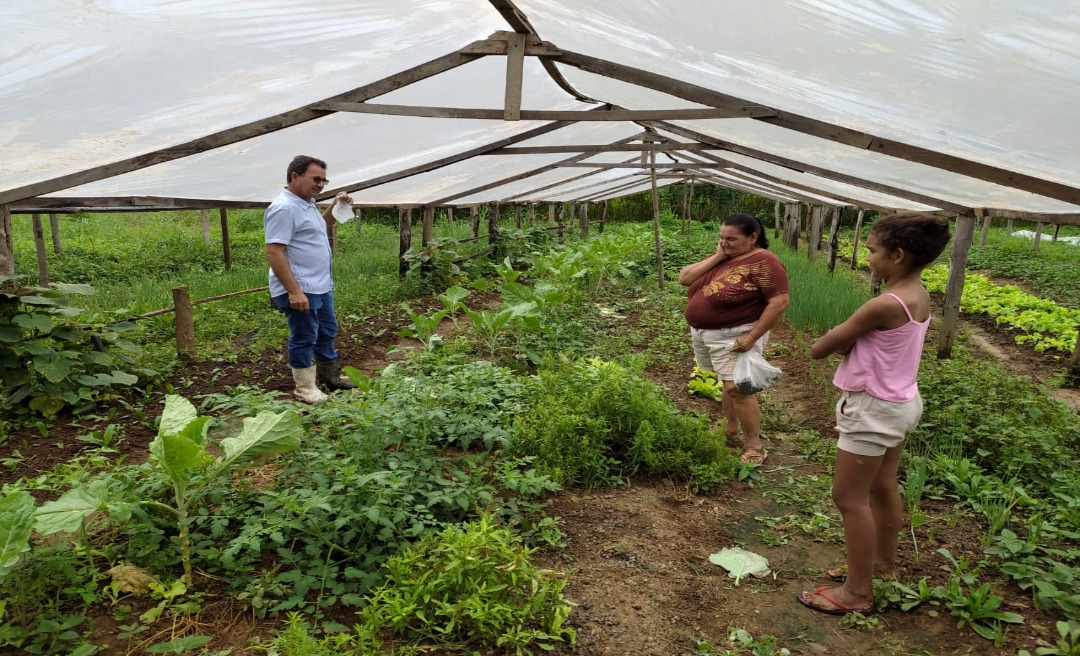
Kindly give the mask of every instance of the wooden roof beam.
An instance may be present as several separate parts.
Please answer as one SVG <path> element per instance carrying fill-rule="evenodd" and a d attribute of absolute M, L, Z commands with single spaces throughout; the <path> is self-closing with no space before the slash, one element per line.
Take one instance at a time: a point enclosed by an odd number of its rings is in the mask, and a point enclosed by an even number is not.
<path fill-rule="evenodd" d="M 572 182 L 602 173 L 602 170 L 591 170 L 591 171 L 536 188 L 526 192 L 502 199 L 500 202 L 511 202 L 536 193 L 559 187 Z M 637 159 L 636 157 L 625 161 L 633 161 Z"/>
<path fill-rule="evenodd" d="M 593 110 L 523 110 L 517 107 L 514 115 L 518 118 L 506 119 L 506 109 L 485 109 L 450 107 L 395 105 L 336 101 L 313 104 L 312 108 L 323 111 L 435 118 L 488 120 L 545 120 L 594 122 L 600 121 L 697 120 L 706 119 L 751 118 L 776 115 L 773 110 L 755 106 L 743 106 L 720 108 L 678 109 L 664 110 L 630 110 L 626 109 L 597 111 Z"/>
<path fill-rule="evenodd" d="M 1012 171 L 828 123 L 820 120 L 770 108 L 777 112 L 776 116 L 755 119 L 774 125 L 838 143 L 910 161 L 1075 204 L 1080 205 L 1080 188 Z M 651 89 L 690 101 L 709 106 L 752 105 L 756 103 L 644 70 L 563 49 L 559 55 L 551 55 L 549 59 L 595 74 Z"/>

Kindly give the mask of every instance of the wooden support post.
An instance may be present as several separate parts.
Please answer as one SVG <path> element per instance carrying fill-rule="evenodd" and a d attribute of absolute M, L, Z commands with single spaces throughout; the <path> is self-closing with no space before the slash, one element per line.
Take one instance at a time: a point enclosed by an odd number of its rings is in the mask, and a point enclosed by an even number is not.
<path fill-rule="evenodd" d="M 200 212 L 200 220 L 202 236 L 204 245 L 209 245 L 211 242 L 211 234 L 208 210 L 203 208 Z"/>
<path fill-rule="evenodd" d="M 38 269 L 38 284 L 43 287 L 48 286 L 49 282 L 48 266 L 43 227 L 40 214 L 32 213 L 32 226 Z"/>
<path fill-rule="evenodd" d="M 223 259 L 226 271 L 231 270 L 231 250 L 228 225 L 227 208 L 220 208 L 219 212 L 222 237 Z"/>
<path fill-rule="evenodd" d="M 1011 236 L 1013 231 L 1013 220 L 1011 217 L 1007 219 L 1006 226 L 1006 236 Z"/>
<path fill-rule="evenodd" d="M 987 238 L 991 225 L 992 220 L 990 216 L 986 214 L 985 209 L 981 208 L 975 208 L 976 217 L 983 217 L 979 241 L 979 246 L 985 246 L 986 244 Z"/>
<path fill-rule="evenodd" d="M 354 222 L 354 228 L 357 235 L 361 235 L 362 213 L 362 208 L 356 207 L 358 208 L 354 208 L 355 217 Z"/>
<path fill-rule="evenodd" d="M 857 270 L 858 266 L 858 252 L 860 236 L 864 217 L 865 210 L 863 208 L 859 208 L 856 221 L 853 239 L 853 250 L 851 260 L 851 270 Z"/>
<path fill-rule="evenodd" d="M 784 229 L 783 242 L 793 251 L 797 252 L 798 248 L 799 220 L 799 205 L 796 203 L 788 203 L 786 207 L 785 225 Z"/>
<path fill-rule="evenodd" d="M 773 239 L 779 239 L 781 231 L 781 211 L 780 213 L 781 204 L 780 200 L 775 200 L 774 205 L 774 232 Z"/>
<path fill-rule="evenodd" d="M 452 225 L 454 222 L 454 210 L 453 206 L 446 206 L 446 212 L 447 222 Z"/>
<path fill-rule="evenodd" d="M 582 202 L 579 221 L 580 229 L 580 235 L 583 240 L 587 239 L 589 230 L 588 221 L 588 210 L 589 206 L 587 202 Z"/>
<path fill-rule="evenodd" d="M 492 210 L 489 214 L 488 229 L 488 236 L 490 251 L 491 249 L 490 258 L 494 261 L 499 262 L 499 227 L 500 203 L 495 203 L 491 206 Z"/>
<path fill-rule="evenodd" d="M 1033 252 L 1038 252 L 1044 226 L 1043 222 L 1038 222 L 1036 225 L 1035 235 L 1033 241 Z"/>
<path fill-rule="evenodd" d="M 658 285 L 661 290 L 664 286 L 664 267 L 663 254 L 660 235 L 660 218 L 656 168 L 654 167 L 650 168 L 651 191 L 653 215 L 654 238 L 654 242 L 657 264 Z M 649 152 L 650 163 L 655 165 L 656 159 L 656 151 Z"/>
<path fill-rule="evenodd" d="M 556 218 L 556 228 L 557 240 L 559 244 L 564 243 L 565 237 L 563 228 L 567 205 L 565 204 L 559 204 L 557 209 Z"/>
<path fill-rule="evenodd" d="M 689 185 L 682 185 L 683 197 L 683 209 L 681 217 L 681 232 L 684 234 L 689 234 L 690 229 L 689 212 Z"/>
<path fill-rule="evenodd" d="M 9 204 L 0 205 L 0 275 L 14 275 L 15 271 L 11 217 Z"/>
<path fill-rule="evenodd" d="M 507 35 L 506 70 L 506 79 L 504 87 L 504 110 L 503 121 L 520 121 L 521 111 L 523 72 L 526 34 L 510 31 Z"/>
<path fill-rule="evenodd" d="M 528 224 L 530 228 L 534 228 L 536 225 L 536 221 L 535 204 L 531 203 L 528 206 Z"/>
<path fill-rule="evenodd" d="M 1058 242 L 1059 231 L 1062 224 L 1055 224 L 1053 229 L 1052 236 L 1052 242 Z"/>
<path fill-rule="evenodd" d="M 177 354 L 182 358 L 193 358 L 197 354 L 194 330 L 193 305 L 186 286 L 179 286 L 172 289 L 174 303 L 175 335 Z"/>
<path fill-rule="evenodd" d="M 691 176 L 690 183 L 689 197 L 688 214 L 688 222 L 692 223 L 693 210 L 695 187 L 695 178 Z M 655 163 L 655 157 L 652 162 Z"/>
<path fill-rule="evenodd" d="M 399 278 L 405 278 L 408 272 L 409 266 L 405 256 L 411 246 L 412 212 L 411 208 L 399 208 Z"/>
<path fill-rule="evenodd" d="M 434 205 L 423 207 L 422 224 L 422 232 L 421 247 L 426 250 L 433 236 L 433 227 L 435 211 Z M 430 258 L 421 262 L 421 275 L 426 276 L 430 275 L 432 268 Z"/>
<path fill-rule="evenodd" d="M 951 357 L 951 352 L 957 331 L 959 319 L 960 300 L 964 286 L 966 262 L 974 237 L 975 216 L 957 216 L 956 225 L 949 265 L 949 274 L 946 284 L 942 324 L 940 329 L 937 354 L 940 360 Z"/>
<path fill-rule="evenodd" d="M 808 260 L 816 260 L 816 256 L 821 244 L 825 211 L 825 207 L 818 205 L 814 205 L 811 210 L 810 225 L 808 236 Z"/>
<path fill-rule="evenodd" d="M 598 226 L 598 233 L 603 234 L 605 227 L 606 220 L 608 209 L 608 201 L 604 200 L 602 206 L 601 214 Z"/>
<path fill-rule="evenodd" d="M 572 202 L 567 204 L 568 215 L 564 216 L 566 220 L 566 225 L 569 229 L 573 225 L 576 219 L 577 215 L 577 203 Z"/>
<path fill-rule="evenodd" d="M 522 209 L 520 204 L 514 203 L 514 218 L 515 228 L 519 230 L 522 228 Z"/>
<path fill-rule="evenodd" d="M 479 212 L 479 208 L 475 206 L 470 208 L 471 237 L 474 241 L 479 238 L 479 225 L 480 221 Z"/>
<path fill-rule="evenodd" d="M 430 242 L 433 236 L 433 227 L 435 210 L 435 206 L 426 206 L 423 208 L 422 223 L 422 237 L 421 246 L 426 248 Z"/>
<path fill-rule="evenodd" d="M 1080 385 L 1080 334 L 1078 334 L 1077 341 L 1072 354 L 1067 363 L 1067 376 L 1074 385 Z"/>
<path fill-rule="evenodd" d="M 55 255 L 62 255 L 60 231 L 58 217 L 57 213 L 49 213 L 51 237 Z"/>
<path fill-rule="evenodd" d="M 555 222 L 555 218 L 556 206 L 550 203 L 547 206 L 547 225 L 550 227 Z"/>
<path fill-rule="evenodd" d="M 835 269 L 837 256 L 839 245 L 839 230 L 842 219 L 842 207 L 838 206 L 834 208 L 834 213 L 830 227 L 828 243 L 828 260 L 827 269 L 831 274 Z"/>

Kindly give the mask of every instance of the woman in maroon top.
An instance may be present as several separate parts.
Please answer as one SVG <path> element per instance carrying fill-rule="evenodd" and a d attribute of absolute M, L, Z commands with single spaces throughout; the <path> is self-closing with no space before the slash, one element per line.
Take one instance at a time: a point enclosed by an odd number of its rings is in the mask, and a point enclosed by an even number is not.
<path fill-rule="evenodd" d="M 733 214 L 722 223 L 716 252 L 701 261 L 686 266 L 680 272 L 678 281 L 690 288 L 685 316 L 690 327 L 696 362 L 701 369 L 715 372 L 723 383 L 722 408 L 727 438 L 737 440 L 741 432 L 743 447 L 741 462 L 763 464 L 768 456 L 760 437 L 760 407 L 756 396 L 739 393 L 734 384 L 734 369 L 737 354 L 746 351 L 762 352 L 767 342 L 769 330 L 777 323 L 789 302 L 789 283 L 786 270 L 777 257 L 769 251 L 764 227 L 758 219 L 746 214 Z"/>

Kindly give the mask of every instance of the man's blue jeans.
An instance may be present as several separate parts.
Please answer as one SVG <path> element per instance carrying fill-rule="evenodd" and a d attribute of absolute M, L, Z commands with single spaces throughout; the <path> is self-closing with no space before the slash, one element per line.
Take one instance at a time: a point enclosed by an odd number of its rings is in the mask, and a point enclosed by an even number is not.
<path fill-rule="evenodd" d="M 293 368 L 306 368 L 312 366 L 313 358 L 321 360 L 333 360 L 339 357 L 332 345 L 338 331 L 332 291 L 324 294 L 307 294 L 310 310 L 306 312 L 293 310 L 289 305 L 288 293 L 276 296 L 271 299 L 276 308 L 284 312 L 290 332 L 288 343 L 288 356 L 289 366 Z"/>

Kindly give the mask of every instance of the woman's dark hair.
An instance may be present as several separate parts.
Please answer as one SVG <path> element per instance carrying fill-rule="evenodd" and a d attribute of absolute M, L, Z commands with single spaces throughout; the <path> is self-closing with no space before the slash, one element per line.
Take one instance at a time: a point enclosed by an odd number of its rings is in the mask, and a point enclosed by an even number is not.
<path fill-rule="evenodd" d="M 875 235 L 883 247 L 891 251 L 902 249 L 911 256 L 913 265 L 918 268 L 924 267 L 934 261 L 942 253 L 950 238 L 948 218 L 921 213 L 900 213 L 890 215 L 880 219 L 874 223 L 870 234 Z"/>
<path fill-rule="evenodd" d="M 749 236 L 755 233 L 757 234 L 756 246 L 768 250 L 768 242 L 765 229 L 761 221 L 756 217 L 743 213 L 737 213 L 731 215 L 724 219 L 722 225 L 730 226 L 738 228 L 743 235 Z"/>
<path fill-rule="evenodd" d="M 291 162 L 287 170 L 287 184 L 292 181 L 292 174 L 295 173 L 299 176 L 303 176 L 306 172 L 309 165 L 314 164 L 324 169 L 328 168 L 326 163 L 322 160 L 310 156 L 302 155 L 297 155 Z"/>

